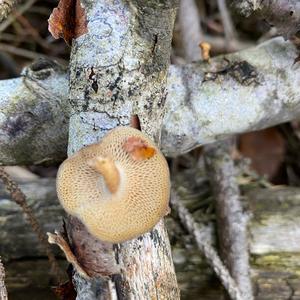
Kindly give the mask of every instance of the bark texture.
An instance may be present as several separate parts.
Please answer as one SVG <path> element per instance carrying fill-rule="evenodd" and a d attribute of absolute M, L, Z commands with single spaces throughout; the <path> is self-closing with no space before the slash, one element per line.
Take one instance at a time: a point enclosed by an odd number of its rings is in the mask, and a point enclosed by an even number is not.
<path fill-rule="evenodd" d="M 233 161 L 230 156 L 233 143 L 231 139 L 224 141 L 215 143 L 205 147 L 205 153 L 206 167 L 213 191 L 214 197 L 217 222 L 218 239 L 221 256 L 242 293 L 244 299 L 253 300 L 253 295 L 250 274 L 248 247 L 247 224 L 248 219 L 246 214 L 243 212 L 240 200 L 240 193 L 238 184 L 236 180 L 236 174 Z"/>
<path fill-rule="evenodd" d="M 106 131 L 120 125 L 129 125 L 131 115 L 137 115 L 140 121 L 141 129 L 155 140 L 159 145 L 162 119 L 164 114 L 165 100 L 166 96 L 165 85 L 170 55 L 172 32 L 176 9 L 176 5 L 171 1 L 133 1 L 127 2 L 119 0 L 113 2 L 108 0 L 98 1 L 80 1 L 85 10 L 88 22 L 88 33 L 73 41 L 70 65 L 70 97 L 69 101 L 71 108 L 68 153 L 72 154 L 84 146 L 99 141 Z M 101 259 L 93 259 L 94 264 L 100 264 L 104 246 L 106 256 L 111 262 L 113 269 L 109 268 L 97 276 L 111 274 L 111 280 L 102 279 L 98 280 L 98 284 L 92 284 L 76 275 L 74 279 L 78 291 L 77 299 L 97 299 L 98 285 L 105 286 L 104 291 L 117 299 L 179 299 L 179 295 L 168 237 L 162 221 L 150 232 L 134 240 L 115 246 L 97 242 L 95 247 L 95 239 L 86 240 L 87 233 L 83 230 L 78 231 L 73 220 L 69 220 L 68 233 L 72 238 L 72 246 L 80 252 L 82 257 L 92 259 L 89 248 L 94 250 L 92 255 Z M 115 272 L 115 264 L 119 268 L 119 272 Z M 84 247 L 81 240 L 85 240 Z"/>
<path fill-rule="evenodd" d="M 37 164 L 41 163 L 48 164 L 53 164 L 62 161 L 66 156 L 67 143 L 68 113 L 66 97 L 66 93 L 68 89 L 68 76 L 65 69 L 53 62 L 44 59 L 40 59 L 25 69 L 24 70 L 21 77 L 14 79 L 0 81 L 0 157 L 1 155 L 0 164 L 8 165 Z"/>
<path fill-rule="evenodd" d="M 0 251 L 3 260 L 6 261 L 23 257 L 40 256 L 45 256 L 45 252 L 43 246 L 39 242 L 36 235 L 32 230 L 28 222 L 24 217 L 23 213 L 20 207 L 11 200 L 9 195 L 1 183 L 0 194 Z M 58 227 L 61 222 L 64 215 L 63 211 L 57 200 L 57 198 L 54 179 L 38 179 L 21 183 L 20 181 L 20 187 L 25 194 L 27 198 L 29 206 L 32 208 L 39 222 L 43 226 L 44 232 L 51 231 Z M 56 247 L 54 247 L 56 254 L 60 253 Z"/>
<path fill-rule="evenodd" d="M 11 12 L 18 1 L 19 0 L 1 0 L 0 5 L 0 22 L 2 22 Z"/>
<path fill-rule="evenodd" d="M 298 64 L 294 65 L 294 61 L 297 56 L 297 51 L 295 47 L 281 38 L 276 38 L 257 47 L 232 54 L 213 58 L 210 64 L 204 63 L 193 64 L 182 66 L 171 66 L 169 71 L 168 84 L 167 113 L 163 122 L 162 149 L 169 155 L 174 156 L 188 151 L 202 144 L 206 144 L 223 139 L 230 135 L 265 128 L 299 117 L 300 106 L 299 102 L 300 98 L 297 80 Z"/>
<path fill-rule="evenodd" d="M 231 276 L 228 270 L 221 260 L 216 250 L 212 245 L 211 238 L 207 239 L 207 234 L 208 228 L 204 226 L 201 228 L 195 221 L 193 217 L 185 207 L 175 191 L 172 191 L 171 196 L 171 204 L 177 213 L 180 219 L 180 221 L 184 226 L 188 232 L 192 235 L 196 242 L 197 246 L 206 259 L 209 264 L 216 274 L 232 300 L 245 300 L 235 281 Z"/>
<path fill-rule="evenodd" d="M 5 282 L 5 272 L 4 267 L 1 261 L 1 257 L 0 260 L 0 300 L 6 300 L 8 299 L 7 294 L 7 292 Z"/>
<path fill-rule="evenodd" d="M 298 242 L 300 238 L 300 188 L 282 187 L 271 189 L 257 189 L 246 192 L 242 206 L 248 207 L 248 213 L 253 215 L 249 224 L 251 273 L 257 300 L 269 299 L 288 300 L 297 300 L 300 294 L 299 261 L 300 246 Z M 13 202 L 9 200 L 8 195 L 0 185 L 0 216 L 1 236 L 0 251 L 6 266 L 6 280 L 8 291 L 13 299 L 22 291 L 28 293 L 28 299 L 32 299 L 33 295 L 41 292 L 41 287 L 45 291 L 49 286 L 49 274 L 44 274 L 50 270 L 48 260 L 35 259 L 45 257 L 45 252 L 38 242 L 27 222 L 23 218 L 21 209 Z M 218 300 L 221 299 L 222 291 L 207 263 L 199 254 L 199 250 L 192 245 L 186 232 L 182 232 L 181 226 L 169 217 L 167 222 L 171 240 L 173 241 L 173 255 L 183 299 Z M 37 179 L 33 181 L 20 184 L 45 231 L 53 231 L 59 225 L 63 212 L 56 198 L 54 180 Z M 206 232 L 207 243 L 214 244 L 216 240 L 213 223 L 202 225 L 202 220 L 196 210 L 192 215 L 200 226 L 207 226 L 211 229 Z M 184 206 L 193 207 L 199 203 L 199 199 L 189 200 L 181 194 Z M 178 244 L 178 237 L 185 244 L 188 248 Z M 62 255 L 58 247 L 54 247 L 56 253 Z M 52 297 L 49 291 L 49 300 Z"/>
<path fill-rule="evenodd" d="M 289 38 L 296 34 L 300 29 L 300 5 L 299 1 L 295 0 L 269 0 L 265 1 L 251 0 L 244 0 L 242 1 L 234 0 L 235 7 L 236 7 L 238 12 L 248 16 L 255 12 L 261 19 L 266 21 L 271 27 L 275 26 L 279 34 Z"/>
<path fill-rule="evenodd" d="M 300 95 L 297 82 L 299 63 L 293 64 L 298 54 L 295 46 L 282 38 L 275 38 L 256 47 L 233 54 L 212 58 L 211 64 L 197 63 L 181 66 L 169 66 L 165 107 L 166 114 L 163 120 L 161 147 L 164 153 L 169 156 L 177 156 L 201 145 L 213 142 L 231 135 L 265 128 L 300 117 Z M 0 163 L 5 165 L 14 164 L 29 164 L 47 162 L 62 161 L 66 155 L 67 147 L 67 131 L 69 120 L 67 93 L 69 86 L 68 77 L 65 71 L 58 71 L 52 66 L 45 63 L 43 67 L 38 68 L 33 72 L 27 70 L 22 78 L 0 81 Z M 119 124 L 127 125 L 128 119 L 125 114 L 115 118 L 110 109 L 101 111 L 89 119 L 91 112 L 86 111 L 72 116 L 74 123 L 82 122 L 86 128 L 96 133 L 100 131 L 100 127 L 108 129 Z M 124 97 L 123 92 L 119 92 L 121 84 L 131 95 L 129 82 L 133 82 L 133 73 L 127 71 L 128 82 L 118 79 L 116 87 L 101 80 L 102 94 L 106 94 L 103 86 L 107 86 L 107 95 L 119 95 Z M 138 100 L 137 94 L 147 94 L 150 90 L 141 84 L 135 87 L 134 102 L 124 102 L 123 107 L 129 116 L 130 108 L 137 114 L 142 101 Z M 92 75 L 89 84 L 100 89 L 97 77 L 90 69 L 86 76 Z M 102 109 L 109 109 L 109 104 L 102 100 Z M 99 95 L 91 88 L 86 94 Z M 98 60 L 108 54 L 95 54 Z M 77 83 L 84 94 L 79 79 Z M 117 111 L 120 104 L 115 103 L 115 108 Z M 145 105 L 151 109 L 151 102 Z M 90 142 L 98 140 L 95 136 Z M 116 56 L 113 51 L 111 57 Z M 40 73 L 45 75 L 40 77 Z M 90 106 L 94 106 L 91 101 Z M 101 121 L 101 126 L 97 125 Z"/>

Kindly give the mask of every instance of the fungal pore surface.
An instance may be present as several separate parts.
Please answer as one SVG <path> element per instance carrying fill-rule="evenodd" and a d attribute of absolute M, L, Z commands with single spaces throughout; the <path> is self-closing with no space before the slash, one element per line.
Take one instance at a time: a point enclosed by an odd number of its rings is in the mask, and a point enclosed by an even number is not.
<path fill-rule="evenodd" d="M 101 142 L 83 148 L 63 162 L 59 169 L 57 177 L 57 189 L 58 197 L 63 207 L 68 213 L 77 217 L 83 222 L 91 234 L 103 241 L 118 243 L 135 238 L 152 229 L 156 224 L 169 210 L 170 179 L 168 166 L 166 160 L 153 141 L 139 130 L 129 127 L 117 127 L 104 136 Z"/>

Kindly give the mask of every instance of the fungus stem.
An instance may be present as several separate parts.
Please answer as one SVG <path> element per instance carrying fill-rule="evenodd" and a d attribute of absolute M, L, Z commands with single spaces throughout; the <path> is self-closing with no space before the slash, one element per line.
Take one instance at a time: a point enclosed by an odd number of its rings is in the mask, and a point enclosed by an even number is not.
<path fill-rule="evenodd" d="M 106 184 L 108 188 L 111 193 L 115 193 L 117 190 L 119 185 L 120 179 L 120 175 L 118 170 L 113 160 L 109 158 L 108 158 L 100 156 L 97 157 L 92 159 L 88 161 L 88 165 L 103 176 Z"/>

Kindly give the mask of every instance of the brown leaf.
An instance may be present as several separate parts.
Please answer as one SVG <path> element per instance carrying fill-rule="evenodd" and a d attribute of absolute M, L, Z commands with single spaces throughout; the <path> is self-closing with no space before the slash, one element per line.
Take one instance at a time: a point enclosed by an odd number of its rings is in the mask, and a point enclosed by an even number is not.
<path fill-rule="evenodd" d="M 283 137 L 276 127 L 266 129 L 241 135 L 239 139 L 239 148 L 241 153 L 245 156 L 250 158 L 252 167 L 258 174 L 267 176 L 268 179 L 272 179 L 277 176 L 283 163 L 285 158 L 285 154 L 286 150 L 285 141 Z"/>
<path fill-rule="evenodd" d="M 62 38 L 65 40 L 68 45 L 71 45 L 73 38 L 76 38 L 86 33 L 87 33 L 87 23 L 85 11 L 82 7 L 79 0 L 60 0 L 57 8 L 54 8 L 52 13 L 48 21 L 48 29 L 52 35 L 55 39 Z"/>
<path fill-rule="evenodd" d="M 131 137 L 126 140 L 126 141 L 123 146 L 125 151 L 130 154 L 133 159 L 137 161 L 140 161 L 151 158 L 155 155 L 156 151 L 153 147 L 148 146 L 145 142 L 145 141 L 138 137 Z"/>

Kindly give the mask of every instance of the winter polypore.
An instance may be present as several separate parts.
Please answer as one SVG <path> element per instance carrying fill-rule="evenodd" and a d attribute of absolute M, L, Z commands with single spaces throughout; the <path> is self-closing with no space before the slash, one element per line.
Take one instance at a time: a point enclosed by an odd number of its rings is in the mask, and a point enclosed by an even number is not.
<path fill-rule="evenodd" d="M 116 243 L 122 242 L 136 237 L 152 229 L 155 225 L 168 211 L 168 207 L 170 187 L 169 170 L 165 158 L 150 139 L 140 131 L 130 127 L 119 127 L 110 131 L 99 143 L 85 147 L 63 162 L 59 169 L 57 177 L 57 187 L 58 197 L 62 205 L 67 212 L 79 218 L 85 225 L 89 232 L 101 240 Z"/>

